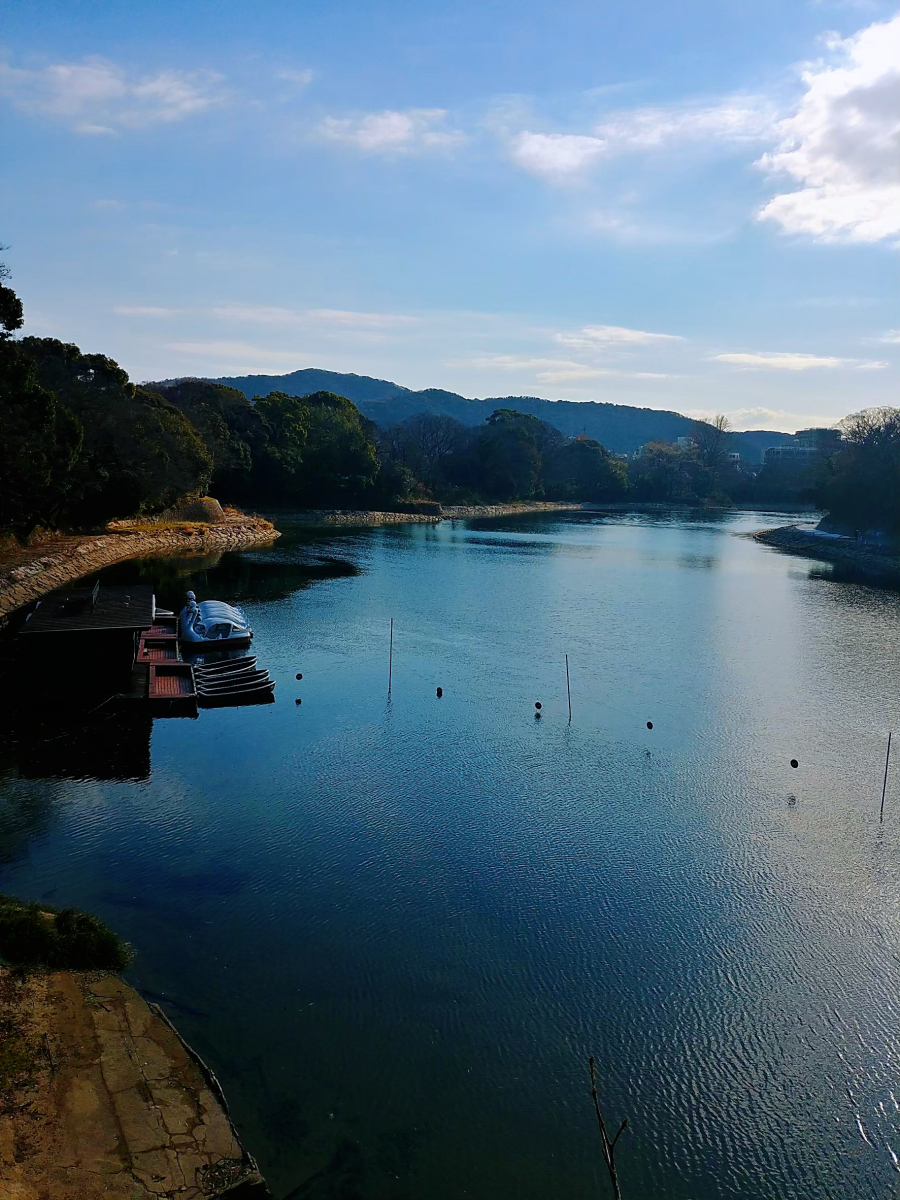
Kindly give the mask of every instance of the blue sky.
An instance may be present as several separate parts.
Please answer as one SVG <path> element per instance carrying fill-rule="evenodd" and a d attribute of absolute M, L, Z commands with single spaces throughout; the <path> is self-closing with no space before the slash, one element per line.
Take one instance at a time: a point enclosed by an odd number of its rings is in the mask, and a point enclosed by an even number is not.
<path fill-rule="evenodd" d="M 793 429 L 896 399 L 900 317 L 896 309 L 900 206 L 900 19 L 896 4 L 726 0 L 518 3 L 333 0 L 329 3 L 7 0 L 0 37 L 2 140 L 0 240 L 28 314 L 27 332 L 60 338 L 115 357 L 136 380 L 188 374 L 280 373 L 307 366 L 378 375 L 412 387 L 441 386 L 473 396 L 527 394 L 729 414 L 735 427 Z"/>

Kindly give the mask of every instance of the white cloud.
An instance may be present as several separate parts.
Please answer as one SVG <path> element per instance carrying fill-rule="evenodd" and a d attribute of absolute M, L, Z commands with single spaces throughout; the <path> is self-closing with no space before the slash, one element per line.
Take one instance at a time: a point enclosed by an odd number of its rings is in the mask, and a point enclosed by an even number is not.
<path fill-rule="evenodd" d="M 327 140 L 349 145 L 367 153 L 402 154 L 420 150 L 447 150 L 459 145 L 467 139 L 462 132 L 440 128 L 448 113 L 442 109 L 409 109 L 404 111 L 387 110 L 350 118 L 326 117 L 318 127 L 319 135 Z"/>
<path fill-rule="evenodd" d="M 572 360 L 547 357 L 534 357 L 512 354 L 496 354 L 467 359 L 462 362 L 449 362 L 446 366 L 465 366 L 483 370 L 495 370 L 532 373 L 537 381 L 543 383 L 555 383 L 613 376 L 646 379 L 663 379 L 671 376 L 656 372 L 626 372 L 610 368 L 595 366 Z"/>
<path fill-rule="evenodd" d="M 535 174 L 556 178 L 572 176 L 591 164 L 608 151 L 600 139 L 585 135 L 535 133 L 530 131 L 523 131 L 513 137 L 510 143 L 510 154 L 518 166 Z"/>
<path fill-rule="evenodd" d="M 819 63 L 807 68 L 802 76 L 806 89 L 795 114 L 778 124 L 779 145 L 774 152 L 764 155 L 758 164 L 769 171 L 786 173 L 803 186 L 798 190 L 777 195 L 760 210 L 758 218 L 777 222 L 786 232 L 810 234 L 819 239 L 874 242 L 900 234 L 900 15 L 888 21 L 875 23 L 844 40 L 834 37 L 829 47 L 839 65 Z"/>
<path fill-rule="evenodd" d="M 167 317 L 180 314 L 183 310 L 176 308 L 149 306 L 133 306 L 117 305 L 112 309 L 117 315 L 152 317 Z"/>
<path fill-rule="evenodd" d="M 125 128 L 143 128 L 154 124 L 178 121 L 203 111 L 224 100 L 220 75 L 205 71 L 189 72 L 167 70 L 144 76 L 130 75 L 119 65 L 93 56 L 78 63 L 60 63 L 33 70 L 16 68 L 0 62 L 0 92 L 22 111 L 57 119 L 83 134 L 111 134 Z"/>
<path fill-rule="evenodd" d="M 303 364 L 297 363 L 301 356 L 295 351 L 280 351 L 257 347 L 244 342 L 220 340 L 198 342 L 192 341 L 170 343 L 164 348 L 192 358 L 200 358 L 214 364 L 224 359 L 259 366 L 282 366 L 290 363 L 296 368 Z"/>
<path fill-rule="evenodd" d="M 464 364 L 452 363 L 447 365 L 463 365 L 476 367 L 482 369 L 496 369 L 508 371 L 532 371 L 545 368 L 573 370 L 579 371 L 585 369 L 582 364 L 570 360 L 511 354 L 506 355 L 497 354 L 477 357 L 465 360 Z"/>
<path fill-rule="evenodd" d="M 753 97 L 727 99 L 716 105 L 687 105 L 668 107 L 646 107 L 612 114 L 593 128 L 590 134 L 543 133 L 524 130 L 508 137 L 509 152 L 514 162 L 524 170 L 558 181 L 573 178 L 603 158 L 650 150 L 665 150 L 689 142 L 704 144 L 760 141 L 770 130 L 775 115 L 770 105 Z"/>
<path fill-rule="evenodd" d="M 883 344 L 900 345 L 900 329 L 896 330 L 889 330 L 875 340 Z"/>
<path fill-rule="evenodd" d="M 780 432 L 793 433 L 799 428 L 820 427 L 828 427 L 834 425 L 838 419 L 834 414 L 816 414 L 792 412 L 787 410 L 757 406 L 731 410 L 724 413 L 735 431 L 768 430 Z M 700 420 L 711 420 L 719 410 L 705 409 L 685 409 L 683 415 Z"/>
<path fill-rule="evenodd" d="M 770 103 L 760 98 L 749 96 L 725 99 L 713 105 L 687 105 L 667 107 L 647 107 L 614 114 L 596 127 L 596 135 L 610 146 L 622 151 L 650 148 L 665 148 L 688 141 L 707 141 L 748 143 L 758 141 L 769 133 L 775 112 Z"/>
<path fill-rule="evenodd" d="M 289 84 L 298 89 L 302 89 L 308 87 L 312 82 L 315 76 L 314 70 L 309 69 L 280 70 L 275 73 L 275 78 L 281 81 Z"/>
<path fill-rule="evenodd" d="M 419 323 L 419 318 L 401 314 L 356 312 L 357 311 L 323 309 L 310 309 L 308 315 L 312 320 L 344 328 L 379 328 L 402 327 Z"/>
<path fill-rule="evenodd" d="M 867 370 L 881 369 L 889 365 L 884 362 L 789 352 L 758 352 L 756 353 L 728 353 L 712 355 L 710 360 L 724 363 L 748 370 L 763 369 L 784 370 L 797 372 L 815 369 L 828 369 L 847 368 Z"/>
<path fill-rule="evenodd" d="M 554 340 L 561 344 L 578 349 L 594 351 L 611 347 L 629 347 L 662 343 L 684 341 L 679 335 L 656 333 L 616 326 L 598 325 L 585 327 L 579 331 L 558 333 L 554 335 Z"/>
<path fill-rule="evenodd" d="M 337 331 L 355 332 L 384 332 L 393 329 L 400 329 L 419 324 L 418 318 L 401 314 L 360 312 L 348 310 L 323 309 L 295 310 L 284 307 L 256 305 L 224 305 L 212 308 L 212 315 L 221 320 L 247 322 L 276 327 L 302 327 L 331 328 Z"/>

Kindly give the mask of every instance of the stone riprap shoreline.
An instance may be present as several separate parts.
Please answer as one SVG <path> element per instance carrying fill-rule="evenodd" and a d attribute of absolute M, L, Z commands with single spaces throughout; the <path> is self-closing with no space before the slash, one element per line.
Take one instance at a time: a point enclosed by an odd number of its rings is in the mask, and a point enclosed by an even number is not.
<path fill-rule="evenodd" d="M 86 972 L 34 973 L 22 976 L 0 966 L 0 1009 L 6 1030 L 14 1039 L 14 1075 L 2 1092 L 4 1119 L 0 1124 L 0 1194 L 13 1200 L 161 1200 L 270 1200 L 270 1195 L 253 1159 L 242 1148 L 215 1077 L 183 1041 L 159 1009 L 146 1003 L 132 988 L 115 976 Z"/>
<path fill-rule="evenodd" d="M 486 518 L 535 513 L 543 513 L 581 511 L 592 506 L 581 503 L 547 502 L 532 502 L 534 503 L 464 506 L 443 506 L 442 511 L 444 519 Z"/>
<path fill-rule="evenodd" d="M 518 504 L 455 506 L 442 506 L 439 513 L 413 513 L 361 510 L 309 510 L 287 514 L 293 522 L 314 526 L 376 526 L 405 523 L 435 524 L 447 519 L 469 519 L 546 512 L 580 511 L 587 506 L 580 503 L 535 502 Z"/>
<path fill-rule="evenodd" d="M 280 535 L 271 522 L 258 516 L 234 515 L 219 523 L 181 522 L 158 526 L 118 524 L 113 531 L 92 535 L 52 537 L 32 548 L 24 548 L 0 560 L 0 620 L 51 591 L 104 567 L 132 558 L 175 555 L 204 555 L 218 551 L 246 549 L 270 544 Z"/>
<path fill-rule="evenodd" d="M 759 542 L 795 554 L 850 566 L 870 580 L 890 586 L 900 586 L 900 556 L 882 552 L 849 538 L 821 535 L 813 530 L 795 525 L 788 525 L 771 529 L 758 531 L 753 536 Z"/>

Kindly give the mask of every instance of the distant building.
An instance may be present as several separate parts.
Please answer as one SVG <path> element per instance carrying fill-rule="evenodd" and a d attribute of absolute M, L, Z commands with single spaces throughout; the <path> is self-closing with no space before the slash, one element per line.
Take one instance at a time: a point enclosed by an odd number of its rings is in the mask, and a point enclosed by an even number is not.
<path fill-rule="evenodd" d="M 817 458 L 838 448 L 841 440 L 840 430 L 827 428 L 811 428 L 798 431 L 789 442 L 779 446 L 767 448 L 764 453 L 765 465 L 784 464 L 791 464 L 801 467 L 808 466 Z"/>
<path fill-rule="evenodd" d="M 676 445 L 681 449 L 689 449 L 696 445 L 695 440 L 692 436 L 681 436 L 676 439 Z"/>
<path fill-rule="evenodd" d="M 811 428 L 803 430 L 799 430 L 795 436 L 797 442 L 800 447 L 818 453 L 823 453 L 838 449 L 841 441 L 841 434 L 838 429 L 830 428 Z"/>
<path fill-rule="evenodd" d="M 741 457 L 740 452 L 729 452 L 726 456 L 726 461 L 736 465 L 740 463 Z"/>

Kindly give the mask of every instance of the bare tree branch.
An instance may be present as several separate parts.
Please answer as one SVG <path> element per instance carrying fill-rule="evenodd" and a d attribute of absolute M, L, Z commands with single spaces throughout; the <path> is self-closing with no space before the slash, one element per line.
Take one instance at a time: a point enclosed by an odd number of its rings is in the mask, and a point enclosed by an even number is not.
<path fill-rule="evenodd" d="M 615 1146 L 622 1133 L 627 1127 L 628 1123 L 627 1118 L 623 1121 L 613 1139 L 610 1140 L 600 1107 L 596 1083 L 594 1059 L 592 1055 L 589 1059 L 589 1069 L 591 1084 L 591 1094 L 594 1106 L 601 1138 L 602 1150 L 609 1174 L 613 1192 L 614 1200 L 622 1200 L 615 1162 Z"/>

